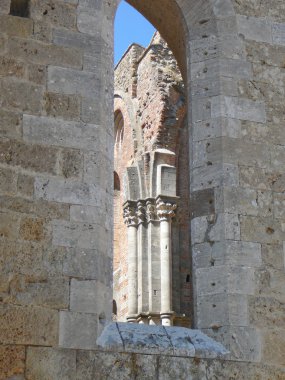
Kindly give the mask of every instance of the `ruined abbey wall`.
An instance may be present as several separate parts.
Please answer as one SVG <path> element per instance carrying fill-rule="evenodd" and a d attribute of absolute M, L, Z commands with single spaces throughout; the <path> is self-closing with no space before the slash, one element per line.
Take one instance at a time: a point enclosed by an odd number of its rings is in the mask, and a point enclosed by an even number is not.
<path fill-rule="evenodd" d="M 129 0 L 162 34 L 177 58 L 187 87 L 188 119 L 190 154 L 190 198 L 192 219 L 191 226 L 194 326 L 219 340 L 230 350 L 230 354 L 222 359 L 196 353 L 194 358 L 151 352 L 103 351 L 96 344 L 96 339 L 112 315 L 113 123 L 113 20 L 118 3 L 114 0 L 34 0 L 26 1 L 2 0 L 0 6 L 0 129 L 1 133 L 0 170 L 1 213 L 0 222 L 1 303 L 0 308 L 0 379 L 117 379 L 284 379 L 285 338 L 284 325 L 284 220 L 284 88 L 285 12 L 283 0 L 165 0 L 163 10 L 160 0 Z M 29 9 L 22 12 L 18 3 L 29 4 Z"/>

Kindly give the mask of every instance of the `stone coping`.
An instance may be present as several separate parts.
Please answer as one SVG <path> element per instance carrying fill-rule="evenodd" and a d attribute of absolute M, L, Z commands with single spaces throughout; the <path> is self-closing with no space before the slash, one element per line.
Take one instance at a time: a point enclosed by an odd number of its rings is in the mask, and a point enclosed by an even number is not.
<path fill-rule="evenodd" d="M 152 326 L 148 325 L 127 323 L 119 323 L 113 322 L 105 327 L 101 335 L 97 340 L 97 345 L 108 351 L 117 351 L 137 353 L 148 354 L 161 354 L 171 356 L 195 357 L 204 358 L 224 358 L 230 353 L 222 344 L 218 343 L 200 331 L 179 327 Z"/>

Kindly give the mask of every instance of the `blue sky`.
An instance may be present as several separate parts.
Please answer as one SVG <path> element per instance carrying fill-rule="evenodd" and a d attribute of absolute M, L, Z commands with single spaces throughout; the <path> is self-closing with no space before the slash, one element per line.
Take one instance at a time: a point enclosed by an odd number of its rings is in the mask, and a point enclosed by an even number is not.
<path fill-rule="evenodd" d="M 115 20 L 115 65 L 119 61 L 122 56 L 129 46 L 134 42 L 139 44 L 143 46 L 147 46 L 150 42 L 151 38 L 155 31 L 155 28 L 138 12 L 132 7 L 123 0 L 118 8 Z"/>

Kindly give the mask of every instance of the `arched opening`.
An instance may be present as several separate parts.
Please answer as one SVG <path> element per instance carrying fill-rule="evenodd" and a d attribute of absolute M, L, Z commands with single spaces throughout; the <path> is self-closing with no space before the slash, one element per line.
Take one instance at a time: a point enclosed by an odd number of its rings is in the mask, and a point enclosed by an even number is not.
<path fill-rule="evenodd" d="M 117 301 L 118 320 L 149 324 L 172 324 L 190 327 L 192 313 L 191 280 L 185 281 L 186 274 L 191 273 L 191 260 L 189 236 L 189 161 L 188 130 L 186 106 L 186 88 L 177 59 L 166 42 L 159 33 L 155 33 L 150 43 L 146 48 L 134 43 L 127 50 L 115 69 L 115 168 L 123 185 L 119 199 L 115 194 L 114 269 L 114 297 Z M 169 232 L 165 239 L 165 228 Z M 182 47 L 184 42 L 179 41 Z"/>

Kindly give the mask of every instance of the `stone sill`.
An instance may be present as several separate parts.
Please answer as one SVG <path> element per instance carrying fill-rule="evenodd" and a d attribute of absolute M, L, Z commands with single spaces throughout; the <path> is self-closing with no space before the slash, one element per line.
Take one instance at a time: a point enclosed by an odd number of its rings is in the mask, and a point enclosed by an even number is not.
<path fill-rule="evenodd" d="M 173 356 L 190 357 L 209 358 L 213 359 L 218 358 L 225 358 L 230 352 L 222 345 L 198 330 L 193 330 L 181 327 L 150 326 L 141 324 L 123 323 L 119 323 L 113 322 L 105 327 L 101 335 L 97 340 L 97 345 L 104 350 L 111 351 L 135 353 L 144 354 Z"/>

